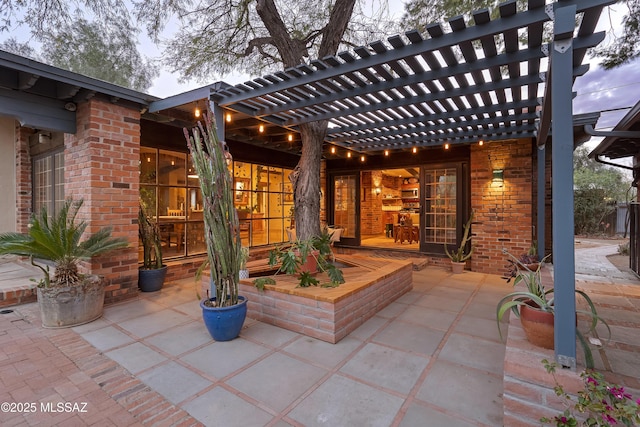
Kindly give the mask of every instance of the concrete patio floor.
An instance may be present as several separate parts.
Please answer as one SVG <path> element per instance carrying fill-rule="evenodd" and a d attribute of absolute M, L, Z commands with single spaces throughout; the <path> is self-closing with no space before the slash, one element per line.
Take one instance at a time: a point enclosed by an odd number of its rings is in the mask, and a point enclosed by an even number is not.
<path fill-rule="evenodd" d="M 159 292 L 141 295 L 134 300 L 106 307 L 103 318 L 89 324 L 66 330 L 47 330 L 40 327 L 38 305 L 33 303 L 12 307 L 13 312 L 0 315 L 0 402 L 14 403 L 15 412 L 0 411 L 1 426 L 44 425 L 117 425 L 307 426 L 503 426 L 502 393 L 505 346 L 499 339 L 495 321 L 495 303 L 512 288 L 497 276 L 468 272 L 456 276 L 443 268 L 429 267 L 413 273 L 414 289 L 397 300 L 337 344 L 331 344 L 248 319 L 238 339 L 225 343 L 213 342 L 204 327 L 192 279 L 169 283 Z M 640 344 L 632 333 L 624 335 L 625 344 L 614 349 L 624 352 L 625 370 L 640 376 L 639 365 L 627 357 L 640 353 Z M 628 299 L 639 309 L 622 324 L 626 332 L 639 322 L 640 292 Z M 52 412 L 58 402 L 85 404 L 69 411 Z M 590 283 L 596 278 L 591 270 L 577 281 Z M 604 264 L 602 251 L 588 260 Z M 616 282 L 638 282 L 636 278 L 615 278 Z M 34 403 L 27 408 L 15 406 L 19 403 Z M 616 306 L 608 293 L 606 304 Z"/>

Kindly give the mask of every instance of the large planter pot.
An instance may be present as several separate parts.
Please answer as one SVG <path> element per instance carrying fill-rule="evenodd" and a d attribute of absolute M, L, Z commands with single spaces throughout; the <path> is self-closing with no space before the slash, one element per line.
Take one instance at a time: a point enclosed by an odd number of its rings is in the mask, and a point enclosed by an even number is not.
<path fill-rule="evenodd" d="M 220 307 L 209 307 L 205 305 L 206 299 L 201 301 L 200 305 L 202 309 L 203 319 L 206 327 L 212 337 L 216 341 L 227 341 L 232 340 L 238 337 L 244 323 L 247 311 L 247 299 L 240 295 L 238 304 L 232 306 L 219 308 Z M 208 301 L 215 301 L 216 297 L 208 299 Z"/>
<path fill-rule="evenodd" d="M 302 273 L 307 272 L 313 275 L 317 273 L 318 271 L 317 257 L 320 255 L 320 251 L 312 251 L 312 254 L 309 254 L 305 260 L 300 264 L 299 268 L 299 272 Z M 297 252 L 297 255 L 300 256 L 299 252 Z"/>
<path fill-rule="evenodd" d="M 537 346 L 549 349 L 554 349 L 554 316 L 553 312 L 540 310 L 539 308 L 524 304 L 520 308 L 520 317 L 521 323 L 527 337 L 528 341 Z"/>
<path fill-rule="evenodd" d="M 451 265 L 452 273 L 455 274 L 459 274 L 463 273 L 466 262 L 457 262 L 451 261 Z"/>
<path fill-rule="evenodd" d="M 150 269 L 140 268 L 139 273 L 138 288 L 143 292 L 154 292 L 159 290 L 162 288 L 167 272 L 167 266 L 163 266 L 162 268 L 158 269 Z"/>
<path fill-rule="evenodd" d="M 67 328 L 88 323 L 102 316 L 103 311 L 105 288 L 105 280 L 99 276 L 86 276 L 82 282 L 74 286 L 61 287 L 37 288 L 37 297 L 41 311 L 42 327 L 47 328 Z"/>

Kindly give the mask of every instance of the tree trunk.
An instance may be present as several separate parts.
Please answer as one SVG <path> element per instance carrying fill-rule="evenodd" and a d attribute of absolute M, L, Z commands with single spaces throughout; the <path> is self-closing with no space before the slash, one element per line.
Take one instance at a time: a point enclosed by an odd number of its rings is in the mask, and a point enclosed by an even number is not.
<path fill-rule="evenodd" d="M 294 199 L 296 234 L 298 239 L 305 239 L 320 234 L 320 171 L 323 141 L 326 135 L 328 122 L 324 121 L 300 125 L 300 132 L 302 139 L 302 152 L 298 164 L 290 177 L 294 190 Z"/>

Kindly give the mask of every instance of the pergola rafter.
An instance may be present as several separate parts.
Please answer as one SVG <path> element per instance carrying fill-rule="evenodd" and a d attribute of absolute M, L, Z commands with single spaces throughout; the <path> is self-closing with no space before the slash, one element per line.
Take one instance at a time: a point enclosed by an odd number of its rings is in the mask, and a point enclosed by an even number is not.
<path fill-rule="evenodd" d="M 468 143 L 473 141 L 535 136 L 537 129 L 547 130 L 539 117 L 550 122 L 550 114 L 533 117 L 531 113 L 541 109 L 539 98 L 544 96 L 545 76 L 548 66 L 549 45 L 543 42 L 544 24 L 553 18 L 544 0 L 529 0 L 527 11 L 517 11 L 515 0 L 510 0 L 499 6 L 499 17 L 492 19 L 488 9 L 472 13 L 473 25 L 468 25 L 461 16 L 449 20 L 449 32 L 440 24 L 427 25 L 425 34 L 412 31 L 329 57 L 324 58 L 231 87 L 220 88 L 212 93 L 211 99 L 220 107 L 247 115 L 295 131 L 300 124 L 322 120 L 331 122 L 325 142 L 363 153 L 374 154 L 381 151 L 450 143 Z M 593 0 L 559 0 L 555 7 L 575 5 L 577 12 L 582 14 L 581 23 L 573 39 L 573 79 L 589 70 L 582 62 L 587 49 L 602 41 L 605 34 L 593 32 L 602 8 L 613 1 Z M 475 131 L 476 139 L 469 137 Z"/>

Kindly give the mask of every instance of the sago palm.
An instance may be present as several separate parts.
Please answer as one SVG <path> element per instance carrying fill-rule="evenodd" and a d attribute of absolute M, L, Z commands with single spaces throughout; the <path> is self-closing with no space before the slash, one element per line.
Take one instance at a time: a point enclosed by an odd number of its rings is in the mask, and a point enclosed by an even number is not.
<path fill-rule="evenodd" d="M 66 286 L 77 282 L 80 278 L 78 271 L 78 262 L 117 249 L 126 247 L 128 243 L 124 238 L 111 238 L 111 228 L 103 228 L 84 240 L 80 241 L 88 224 L 84 219 L 76 223 L 76 216 L 83 203 L 82 199 L 75 201 L 67 199 L 58 214 L 50 218 L 45 208 L 31 218 L 28 233 L 24 234 L 12 232 L 0 234 L 0 255 L 9 254 L 29 257 L 33 265 L 41 269 L 44 274 L 44 281 L 46 288 L 51 285 Z M 34 258 L 51 261 L 55 264 L 55 272 L 52 280 L 50 277 L 49 270 L 33 262 Z"/>

